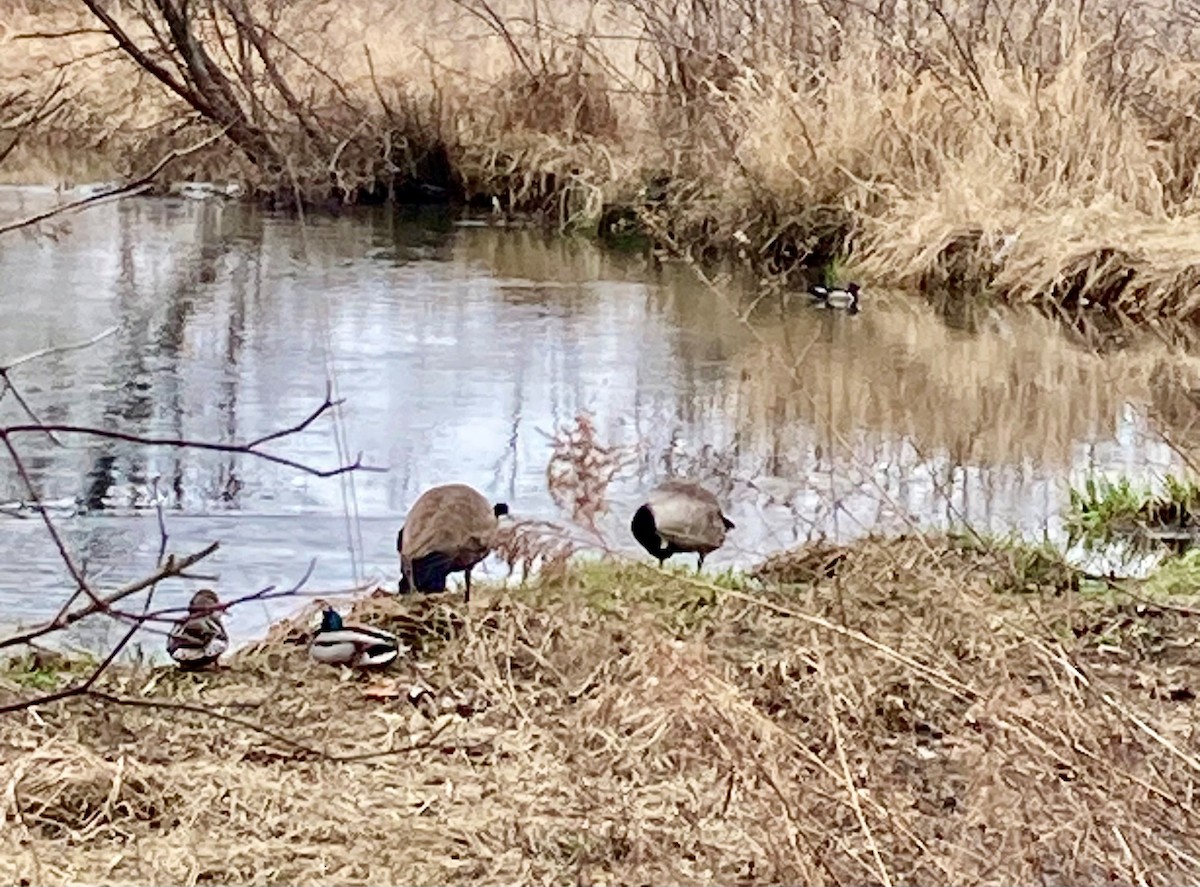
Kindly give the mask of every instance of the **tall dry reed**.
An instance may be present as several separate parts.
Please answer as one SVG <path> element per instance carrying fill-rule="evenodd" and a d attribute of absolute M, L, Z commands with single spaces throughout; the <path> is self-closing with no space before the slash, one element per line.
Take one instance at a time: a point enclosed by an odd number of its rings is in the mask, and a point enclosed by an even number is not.
<path fill-rule="evenodd" d="M 277 69 L 330 144 L 301 140 L 283 124 L 266 129 L 295 167 L 272 182 L 227 148 L 199 156 L 189 172 L 361 198 L 467 198 L 588 228 L 625 218 L 669 247 L 700 257 L 737 256 L 758 270 L 792 276 L 828 266 L 891 285 L 991 295 L 1015 301 L 1113 305 L 1132 315 L 1196 315 L 1195 185 L 1200 132 L 1189 111 L 1200 94 L 1198 58 L 1189 40 L 1192 12 L 1175 3 L 1083 6 L 1058 0 L 1036 5 L 975 0 L 803 5 L 778 0 L 705 5 L 637 0 L 577 0 L 552 6 L 539 0 L 424 0 L 415 4 L 256 1 L 275 34 Z M 116 52 L 78 5 L 14 6 L 3 30 L 2 90 L 44 88 L 64 65 L 72 101 L 16 150 L 2 171 L 10 179 L 72 178 L 120 173 L 197 128 L 194 115 Z M 266 98 L 261 112 L 284 121 L 288 109 Z M 121 5 L 139 38 L 135 4 Z M 250 66 L 249 95 L 263 73 Z"/>

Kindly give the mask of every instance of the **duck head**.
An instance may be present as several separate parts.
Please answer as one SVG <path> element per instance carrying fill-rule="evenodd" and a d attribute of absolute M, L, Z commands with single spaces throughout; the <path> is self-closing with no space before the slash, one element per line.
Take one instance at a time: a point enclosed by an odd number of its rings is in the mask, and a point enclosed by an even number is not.
<path fill-rule="evenodd" d="M 220 601 L 216 593 L 210 589 L 201 589 L 196 592 L 190 600 L 188 609 L 190 614 L 199 614 L 201 615 L 217 611 L 221 609 Z"/>
<path fill-rule="evenodd" d="M 330 607 L 326 607 L 323 611 L 322 615 L 322 619 L 319 631 L 324 632 L 341 631 L 343 628 L 343 620 L 339 613 Z"/>

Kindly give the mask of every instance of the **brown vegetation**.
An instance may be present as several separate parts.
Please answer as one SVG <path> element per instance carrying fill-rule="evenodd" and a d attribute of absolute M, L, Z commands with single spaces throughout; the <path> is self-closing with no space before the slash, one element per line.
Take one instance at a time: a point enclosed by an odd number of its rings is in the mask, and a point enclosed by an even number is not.
<path fill-rule="evenodd" d="M 1200 770 L 1194 730 L 1196 630 L 1191 615 L 1161 602 L 1145 607 L 1119 594 L 1079 594 L 1072 572 L 1046 568 L 1045 558 L 1007 557 L 955 541 L 912 539 L 829 550 L 797 553 L 797 574 L 777 557 L 763 589 L 629 564 L 573 568 L 561 578 L 510 592 L 486 591 L 467 610 L 457 600 L 377 598 L 359 602 L 357 616 L 398 633 L 414 652 L 386 673 L 346 680 L 335 669 L 312 663 L 286 632 L 234 657 L 224 671 L 195 675 L 145 667 L 109 671 L 99 689 L 113 698 L 71 699 L 0 721 L 8 850 L 0 860 L 0 878 L 41 883 L 546 881 L 588 883 L 1183 883 L 1200 874 L 1199 822 L 1190 801 Z M 49 671 L 12 667 L 0 680 L 4 698 Z"/>
<path fill-rule="evenodd" d="M 53 114 L 15 149 L 5 175 L 28 180 L 94 178 L 146 168 L 146 159 L 220 124 L 242 151 L 215 150 L 192 159 L 192 175 L 240 179 L 287 199 L 480 199 L 512 211 L 540 211 L 564 226 L 648 231 L 664 246 L 696 257 L 739 256 L 760 270 L 789 273 L 848 258 L 869 281 L 959 292 L 981 290 L 1010 300 L 1111 306 L 1133 316 L 1196 316 L 1195 177 L 1200 135 L 1192 110 L 1200 93 L 1191 7 L 1170 2 L 1138 5 L 1006 2 L 649 4 L 638 0 L 581 0 L 553 5 L 534 0 L 423 0 L 419 3 L 209 0 L 195 5 L 190 26 L 218 83 L 208 87 L 163 31 L 163 16 L 144 3 L 100 4 L 142 56 L 142 69 L 114 47 L 83 2 L 10 3 L 3 36 L 0 97 L 47 95 L 63 70 L 67 86 Z M 180 89 L 146 73 L 146 63 L 160 65 Z"/>

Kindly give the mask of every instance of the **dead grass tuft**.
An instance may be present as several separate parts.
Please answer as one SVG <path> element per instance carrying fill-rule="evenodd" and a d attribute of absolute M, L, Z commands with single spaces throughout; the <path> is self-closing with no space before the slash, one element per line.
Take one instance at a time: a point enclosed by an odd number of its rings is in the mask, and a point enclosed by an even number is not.
<path fill-rule="evenodd" d="M 961 541 L 914 537 L 845 547 L 832 574 L 819 569 L 762 587 L 629 563 L 575 565 L 557 578 L 510 590 L 481 588 L 468 609 L 454 596 L 367 597 L 353 616 L 403 633 L 414 652 L 384 673 L 352 677 L 307 660 L 303 647 L 273 642 L 239 652 L 222 672 L 194 674 L 141 667 L 111 672 L 101 688 L 128 703 L 71 700 L 0 721 L 6 779 L 5 816 L 23 839 L 0 859 L 0 878 L 45 883 L 159 881 L 462 881 L 931 883 L 1191 881 L 1200 870 L 1200 817 L 1189 800 L 1200 777 L 1200 750 L 1193 729 L 1198 632 L 1190 612 L 1160 600 L 1152 606 L 1050 580 L 1033 594 L 996 593 L 994 556 Z M 218 713 L 261 726 L 268 734 L 220 719 Z"/>
<path fill-rule="evenodd" d="M 481 4 L 426 0 L 400 11 L 377 0 L 359 0 L 351 7 L 322 0 L 288 4 L 257 0 L 285 45 L 274 57 L 302 109 L 264 107 L 261 113 L 316 122 L 307 140 L 280 124 L 269 136 L 290 151 L 292 174 L 313 198 L 443 200 L 465 197 L 508 212 L 536 212 L 566 228 L 638 230 L 695 259 L 731 258 L 792 283 L 827 269 L 883 285 L 1038 303 L 1100 305 L 1133 315 L 1195 317 L 1199 255 L 1193 242 L 1200 129 L 1191 116 L 1200 62 L 1191 46 L 1167 35 L 1188 32 L 1195 19 L 1183 5 L 1145 6 L 1123 15 L 1058 0 L 999 16 L 985 2 L 870 10 L 852 5 L 745 4 L 683 7 L 622 0 L 553 6 L 517 0 Z M 195 118 L 93 33 L 51 38 L 43 35 L 91 24 L 74 6 L 16 4 L 2 36 L 0 107 L 26 108 L 65 66 L 70 75 L 62 106 L 17 145 L 5 164 L 6 176 L 25 180 L 106 178 L 198 135 Z M 296 181 L 271 181 L 222 148 L 190 158 L 182 176 L 246 179 L 261 189 L 291 189 Z"/>
<path fill-rule="evenodd" d="M 114 761 L 100 756 L 77 744 L 51 740 L 45 744 L 17 758 L 9 771 L 5 794 L 8 803 L 3 816 L 33 837 L 52 841 L 64 839 L 71 844 L 84 844 L 90 841 L 119 839 L 128 834 L 127 828 L 156 830 L 177 825 L 171 812 L 182 800 L 175 790 L 158 775 L 120 756 Z"/>

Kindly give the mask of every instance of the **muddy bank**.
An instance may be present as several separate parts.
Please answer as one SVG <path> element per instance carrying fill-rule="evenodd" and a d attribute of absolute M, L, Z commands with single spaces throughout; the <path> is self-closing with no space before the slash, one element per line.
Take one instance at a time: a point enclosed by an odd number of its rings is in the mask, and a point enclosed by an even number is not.
<path fill-rule="evenodd" d="M 1043 557 L 917 538 L 806 550 L 772 562 L 759 579 L 668 574 L 637 564 L 572 568 L 558 580 L 511 591 L 485 590 L 467 611 L 458 599 L 367 599 L 355 606 L 358 618 L 398 631 L 412 652 L 386 673 L 353 678 L 311 662 L 287 625 L 208 675 L 126 666 L 109 674 L 97 688 L 102 695 L 3 716 L 6 827 L 19 839 L 0 863 L 0 876 L 44 883 L 157 881 L 334 882 L 516 880 L 844 883 L 862 880 L 933 883 L 1194 880 L 1198 822 L 1183 799 L 1196 778 L 1194 618 L 1160 599 L 1151 605 L 1089 584 Z M 73 679 L 44 664 L 37 672 L 15 667 L 2 677 L 3 699 Z"/>

